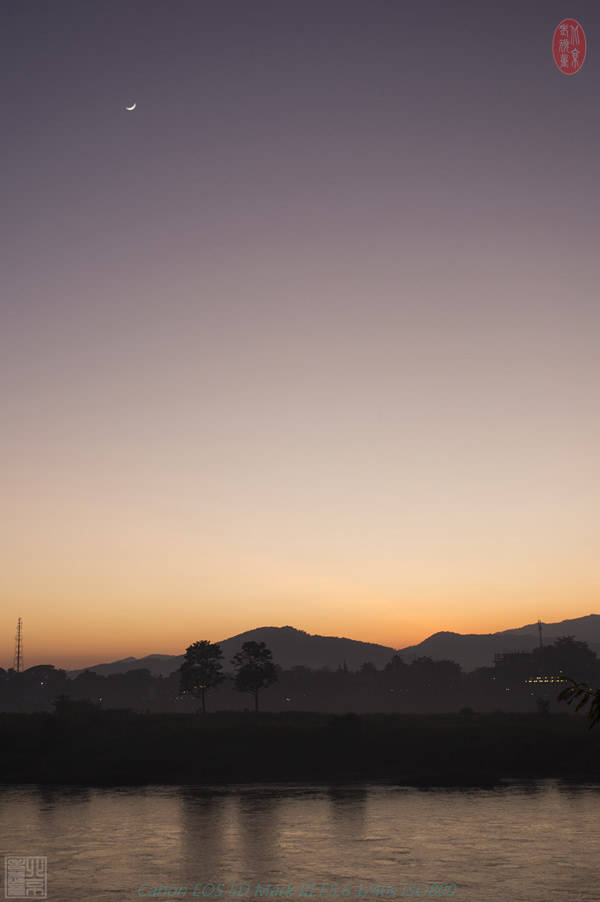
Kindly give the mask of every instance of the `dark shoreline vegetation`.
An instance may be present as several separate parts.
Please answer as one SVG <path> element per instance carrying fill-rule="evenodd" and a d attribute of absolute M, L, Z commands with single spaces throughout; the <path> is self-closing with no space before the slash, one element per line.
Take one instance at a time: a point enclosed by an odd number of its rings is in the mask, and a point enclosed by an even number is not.
<path fill-rule="evenodd" d="M 558 779 L 593 782 L 600 779 L 600 731 L 590 731 L 585 717 L 566 714 L 364 714 L 217 712 L 203 716 L 191 714 L 140 714 L 128 710 L 93 710 L 65 714 L 29 713 L 0 713 L 0 771 L 3 784 L 28 783 L 88 785 L 201 784 L 266 782 L 387 780 L 401 785 L 430 786 L 490 786 L 507 779 Z"/>
<path fill-rule="evenodd" d="M 419 657 L 407 663 L 396 653 L 380 670 L 367 660 L 356 670 L 347 667 L 345 661 L 335 669 L 325 667 L 315 670 L 300 664 L 287 670 L 272 660 L 272 652 L 263 642 L 245 641 L 229 663 L 235 670 L 226 672 L 221 647 L 204 639 L 189 645 L 180 668 L 166 675 L 155 674 L 146 668 L 125 669 L 106 676 L 87 669 L 71 679 L 66 672 L 51 665 L 36 665 L 21 671 L 0 669 L 0 711 L 15 713 L 51 712 L 59 700 L 75 703 L 87 701 L 104 709 L 125 708 L 144 713 L 193 713 L 198 710 L 241 712 L 250 706 L 266 712 L 303 711 L 337 714 L 350 711 L 359 714 L 400 713 L 415 714 L 460 712 L 467 708 L 480 712 L 537 712 L 559 713 L 567 707 L 557 697 L 568 688 L 570 702 L 593 701 L 590 691 L 579 687 L 600 685 L 600 660 L 587 643 L 565 636 L 530 652 L 508 652 L 495 655 L 492 665 L 465 672 L 456 661 Z"/>

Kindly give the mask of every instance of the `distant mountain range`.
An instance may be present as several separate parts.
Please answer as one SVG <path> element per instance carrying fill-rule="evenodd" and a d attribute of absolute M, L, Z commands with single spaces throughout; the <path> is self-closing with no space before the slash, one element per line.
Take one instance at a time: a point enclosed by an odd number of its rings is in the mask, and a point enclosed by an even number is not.
<path fill-rule="evenodd" d="M 493 665 L 494 654 L 509 651 L 530 651 L 539 645 L 538 623 L 534 623 L 519 628 L 488 634 L 462 634 L 451 632 L 438 632 L 416 645 L 399 650 L 402 659 L 409 662 L 416 657 L 426 656 L 436 660 L 447 659 L 457 661 L 466 672 L 479 667 Z M 598 655 L 600 651 L 600 615 L 591 614 L 583 617 L 552 623 L 542 623 L 542 640 L 544 644 L 551 644 L 558 636 L 573 635 L 577 641 L 585 641 Z"/>
<path fill-rule="evenodd" d="M 316 669 L 327 667 L 334 669 L 346 665 L 349 670 L 356 670 L 368 661 L 379 669 L 386 665 L 396 652 L 408 663 L 416 657 L 429 657 L 435 660 L 455 660 L 466 671 L 493 664 L 494 654 L 509 651 L 529 651 L 539 645 L 538 624 L 534 623 L 519 628 L 488 634 L 463 634 L 451 632 L 438 632 L 416 645 L 397 650 L 387 646 L 338 637 L 314 635 L 290 626 L 278 627 L 264 627 L 248 631 L 219 642 L 224 655 L 224 670 L 231 669 L 230 661 L 245 641 L 264 641 L 273 653 L 273 660 L 284 669 L 300 666 Z M 592 614 L 583 617 L 542 625 L 542 636 L 544 644 L 551 644 L 558 636 L 573 635 L 578 640 L 586 641 L 595 652 L 600 654 L 600 615 Z M 155 675 L 168 675 L 179 668 L 184 656 L 154 654 L 141 658 L 129 657 L 115 662 L 98 664 L 85 668 L 103 675 L 121 673 L 146 667 Z M 82 670 L 68 671 L 70 677 L 76 677 Z"/>

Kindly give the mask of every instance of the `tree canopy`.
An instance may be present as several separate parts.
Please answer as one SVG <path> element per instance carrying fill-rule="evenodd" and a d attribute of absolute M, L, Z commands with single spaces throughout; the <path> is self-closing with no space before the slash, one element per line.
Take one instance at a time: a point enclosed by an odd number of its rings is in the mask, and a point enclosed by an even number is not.
<path fill-rule="evenodd" d="M 187 648 L 184 659 L 180 669 L 180 691 L 201 699 L 203 715 L 206 713 L 206 692 L 220 684 L 225 679 L 222 669 L 223 652 L 218 644 L 213 644 L 206 640 L 201 640 L 194 643 Z"/>
<path fill-rule="evenodd" d="M 239 691 L 253 693 L 255 704 L 255 710 L 258 711 L 258 694 L 260 690 L 269 686 L 278 679 L 276 667 L 272 660 L 272 652 L 264 642 L 246 641 L 242 646 L 240 651 L 231 659 L 236 669 L 234 684 Z"/>

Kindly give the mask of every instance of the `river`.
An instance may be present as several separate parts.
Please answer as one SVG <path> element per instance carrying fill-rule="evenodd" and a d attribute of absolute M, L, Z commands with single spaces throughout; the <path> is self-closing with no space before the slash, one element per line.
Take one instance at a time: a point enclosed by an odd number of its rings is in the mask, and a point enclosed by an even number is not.
<path fill-rule="evenodd" d="M 155 898 L 267 898 L 359 899 L 452 897 L 463 902 L 596 902 L 600 897 L 600 787 L 545 782 L 511 783 L 495 789 L 419 789 L 378 784 L 356 786 L 276 785 L 213 787 L 86 788 L 19 786 L 0 786 L 0 848 L 10 857 L 11 887 L 18 881 L 19 855 L 46 859 L 47 898 L 61 902 Z M 45 864 L 37 862 L 39 881 Z"/>

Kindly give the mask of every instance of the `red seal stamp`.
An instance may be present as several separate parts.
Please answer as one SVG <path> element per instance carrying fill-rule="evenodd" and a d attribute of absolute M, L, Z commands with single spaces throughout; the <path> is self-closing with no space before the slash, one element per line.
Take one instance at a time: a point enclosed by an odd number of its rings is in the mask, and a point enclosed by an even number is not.
<path fill-rule="evenodd" d="M 580 23 L 574 19 L 568 18 L 561 21 L 554 31 L 552 46 L 553 56 L 556 65 L 563 74 L 572 75 L 580 70 L 585 60 L 587 44 L 585 34 Z"/>

